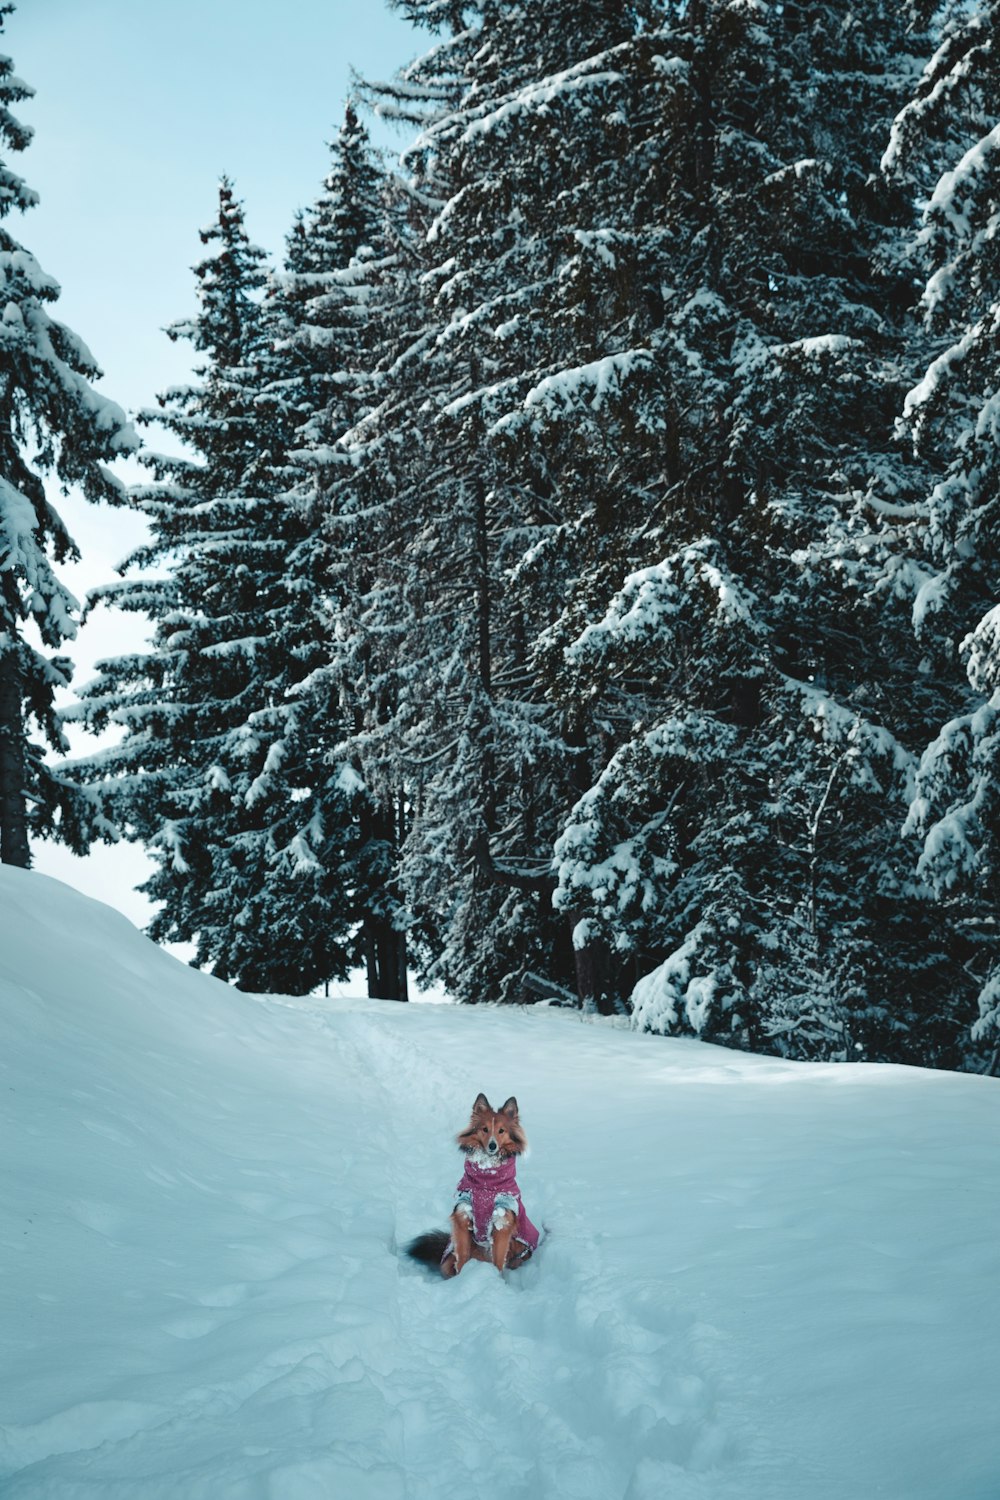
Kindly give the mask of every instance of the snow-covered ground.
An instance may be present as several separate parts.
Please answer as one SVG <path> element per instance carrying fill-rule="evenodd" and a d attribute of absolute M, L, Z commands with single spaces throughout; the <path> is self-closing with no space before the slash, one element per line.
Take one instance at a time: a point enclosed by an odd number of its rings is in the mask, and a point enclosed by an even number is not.
<path fill-rule="evenodd" d="M 0 1492 L 6 1500 L 433 1500 L 448 1495 L 495 1495 L 507 1500 L 991 1500 L 1000 1495 L 1000 1189 L 997 1081 L 893 1067 L 794 1065 L 630 1032 L 563 1012 L 247 998 L 161 954 L 114 912 L 45 877 L 0 869 L 0 1130 L 3 1143 L 0 1248 Z M 411 1234 L 444 1223 L 462 1163 L 451 1140 L 480 1088 L 496 1100 L 516 1092 L 533 1148 L 519 1173 L 527 1210 L 550 1234 L 534 1262 L 508 1279 L 477 1263 L 446 1284 L 400 1257 Z"/>

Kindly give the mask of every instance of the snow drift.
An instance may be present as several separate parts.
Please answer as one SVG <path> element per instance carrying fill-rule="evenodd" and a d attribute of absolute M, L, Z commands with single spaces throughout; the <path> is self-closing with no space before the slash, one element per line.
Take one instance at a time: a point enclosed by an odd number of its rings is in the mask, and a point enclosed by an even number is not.
<path fill-rule="evenodd" d="M 987 1500 L 1000 1492 L 995 1424 L 1000 1380 L 995 1080 L 893 1067 L 792 1064 L 585 1023 L 567 1012 L 247 998 L 157 951 L 119 915 L 42 876 L 0 869 L 0 1127 L 5 1147 L 0 1295 L 0 1492 L 15 1500 L 427 1500 L 457 1490 L 530 1500 Z M 533 1151 L 518 1173 L 528 1210 L 550 1233 L 535 1261 L 503 1281 L 490 1266 L 471 1265 L 455 1283 L 438 1282 L 399 1256 L 409 1235 L 444 1222 L 461 1164 L 451 1140 L 477 1092 L 518 1095 Z"/>

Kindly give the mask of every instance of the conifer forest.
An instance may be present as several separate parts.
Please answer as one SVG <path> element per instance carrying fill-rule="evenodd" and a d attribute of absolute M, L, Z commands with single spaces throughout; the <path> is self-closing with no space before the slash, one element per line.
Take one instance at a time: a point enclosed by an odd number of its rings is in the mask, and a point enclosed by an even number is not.
<path fill-rule="evenodd" d="M 168 336 L 191 346 L 191 383 L 151 395 L 134 422 L 93 384 L 100 372 L 81 337 L 57 320 L 58 284 L 15 236 L 35 194 L 17 170 L 31 134 L 15 116 L 31 90 L 5 56 L 0 69 L 0 857 L 27 866 L 32 838 L 138 840 L 153 857 L 154 939 L 194 943 L 197 964 L 247 990 L 303 994 L 364 964 L 372 996 L 405 1000 L 409 975 L 444 985 L 459 1002 L 553 1003 L 629 1018 L 635 1027 L 795 1058 L 888 1061 L 996 1072 L 1000 1028 L 1000 0 L 392 0 L 413 27 L 415 60 L 381 84 L 360 80 L 330 146 L 329 170 L 277 256 L 249 241 L 238 184 L 222 178 L 190 294 Z M 75 610 L 58 574 L 74 545 L 57 511 L 59 483 L 147 517 L 150 540 L 86 604 L 147 620 L 148 645 L 110 659 L 65 702 Z M 148 478 L 126 487 L 108 463 L 135 450 Z M 372 146 L 372 116 L 398 124 L 398 155 Z M 102 736 L 92 755 L 68 755 L 68 722 Z"/>

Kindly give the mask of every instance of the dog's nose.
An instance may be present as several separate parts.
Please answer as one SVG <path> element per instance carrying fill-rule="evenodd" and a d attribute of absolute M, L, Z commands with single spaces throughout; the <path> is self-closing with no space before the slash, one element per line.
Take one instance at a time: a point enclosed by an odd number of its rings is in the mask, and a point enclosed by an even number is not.
<path fill-rule="evenodd" d="M 488 1151 L 491 1153 L 495 1153 L 498 1148 L 498 1144 L 494 1138 L 490 1138 L 488 1145 Z"/>

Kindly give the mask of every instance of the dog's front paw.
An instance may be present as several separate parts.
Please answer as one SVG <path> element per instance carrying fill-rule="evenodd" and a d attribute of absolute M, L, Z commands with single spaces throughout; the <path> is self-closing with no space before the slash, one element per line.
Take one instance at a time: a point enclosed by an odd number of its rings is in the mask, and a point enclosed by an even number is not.
<path fill-rule="evenodd" d="M 441 1273 L 444 1278 L 449 1279 L 457 1275 L 461 1268 L 454 1253 L 449 1253 L 443 1259 L 440 1266 Z"/>

